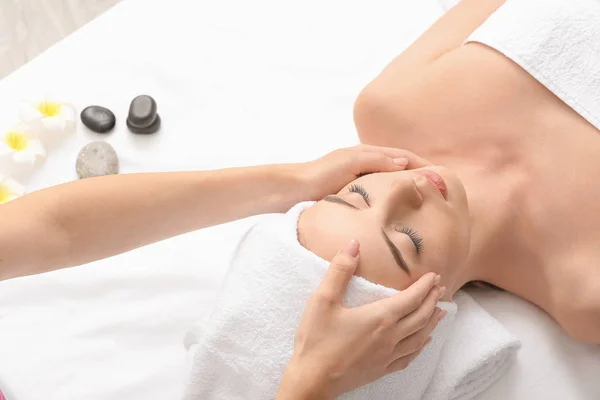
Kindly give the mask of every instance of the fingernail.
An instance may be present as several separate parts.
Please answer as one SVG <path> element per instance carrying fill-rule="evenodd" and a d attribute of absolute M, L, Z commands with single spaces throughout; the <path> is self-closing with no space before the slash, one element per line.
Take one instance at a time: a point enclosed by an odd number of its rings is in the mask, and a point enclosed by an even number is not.
<path fill-rule="evenodd" d="M 430 336 L 429 336 L 424 343 L 423 347 L 424 346 L 426 346 L 432 341 L 432 337 Z"/>
<path fill-rule="evenodd" d="M 356 240 L 352 239 L 346 246 L 343 251 L 344 253 L 349 255 L 353 257 L 353 258 L 357 256 L 359 251 L 359 244 Z"/>
<path fill-rule="evenodd" d="M 441 280 L 441 276 L 439 274 L 435 276 L 434 281 L 434 285 L 435 285 L 439 284 Z"/>
<path fill-rule="evenodd" d="M 438 316 L 438 321 L 440 321 L 447 315 L 447 311 L 446 310 L 442 310 Z"/>
<path fill-rule="evenodd" d="M 406 158 L 401 157 L 399 158 L 394 158 L 393 160 L 394 164 L 398 165 L 399 166 L 407 166 L 408 164 L 408 159 Z"/>
<path fill-rule="evenodd" d="M 439 291 L 439 299 L 443 298 L 443 297 L 446 293 L 447 290 L 446 287 L 441 287 Z"/>

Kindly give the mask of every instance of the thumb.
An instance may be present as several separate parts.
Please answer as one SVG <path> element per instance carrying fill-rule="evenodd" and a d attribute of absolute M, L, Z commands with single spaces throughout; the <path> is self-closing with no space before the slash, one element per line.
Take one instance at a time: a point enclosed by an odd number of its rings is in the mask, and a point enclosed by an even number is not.
<path fill-rule="evenodd" d="M 409 163 L 408 159 L 404 157 L 395 158 L 393 159 L 380 153 L 368 152 L 363 152 L 356 158 L 358 171 L 359 170 L 359 174 L 381 172 L 393 172 L 405 169 Z"/>
<path fill-rule="evenodd" d="M 349 282 L 356 270 L 358 265 L 359 243 L 353 239 L 334 257 L 326 274 L 318 289 L 331 300 L 337 302 L 341 302 L 346 289 Z"/>

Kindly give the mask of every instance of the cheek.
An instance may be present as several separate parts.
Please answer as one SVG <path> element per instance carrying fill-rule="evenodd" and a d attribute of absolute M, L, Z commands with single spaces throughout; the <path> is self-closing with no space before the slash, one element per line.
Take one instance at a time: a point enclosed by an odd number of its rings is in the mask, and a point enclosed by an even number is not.
<path fill-rule="evenodd" d="M 449 258 L 455 263 L 461 264 L 465 262 L 469 252 L 470 240 L 470 232 L 468 222 L 456 218 L 447 231 L 445 237 L 449 238 L 447 251 Z"/>
<path fill-rule="evenodd" d="M 450 274 L 459 268 L 465 262 L 468 255 L 469 247 L 469 235 L 468 230 L 463 221 L 454 215 L 437 211 L 423 215 L 428 215 L 427 221 L 421 221 L 423 227 L 423 235 L 425 239 L 425 250 L 423 262 L 423 272 L 435 272 L 441 274 L 442 276 Z"/>

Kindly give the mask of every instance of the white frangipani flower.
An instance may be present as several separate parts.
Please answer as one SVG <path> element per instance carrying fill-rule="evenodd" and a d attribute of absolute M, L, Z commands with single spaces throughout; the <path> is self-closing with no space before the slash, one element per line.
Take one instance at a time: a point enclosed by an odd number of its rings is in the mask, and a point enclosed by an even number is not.
<path fill-rule="evenodd" d="M 0 175 L 0 204 L 3 204 L 7 202 L 15 199 L 23 195 L 25 191 L 24 187 L 12 179 L 6 176 Z"/>
<path fill-rule="evenodd" d="M 38 102 L 23 102 L 19 110 L 19 117 L 21 122 L 40 135 L 43 141 L 44 136 L 58 136 L 73 133 L 75 129 L 76 112 L 74 107 L 70 104 L 54 101 L 45 100 Z"/>
<path fill-rule="evenodd" d="M 0 156 L 10 156 L 13 162 L 18 163 L 24 163 L 33 166 L 38 158 L 43 159 L 46 154 L 45 150 L 40 140 L 36 138 L 28 128 L 24 126 L 19 126 L 0 134 Z"/>

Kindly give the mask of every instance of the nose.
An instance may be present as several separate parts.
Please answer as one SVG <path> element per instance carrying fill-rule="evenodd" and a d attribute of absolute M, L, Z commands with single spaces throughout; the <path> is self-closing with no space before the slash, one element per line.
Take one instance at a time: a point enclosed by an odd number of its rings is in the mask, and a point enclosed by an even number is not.
<path fill-rule="evenodd" d="M 423 198 L 417 187 L 417 182 L 412 174 L 403 174 L 392 181 L 389 194 L 386 203 L 388 211 L 414 210 L 418 210 L 423 204 Z"/>

